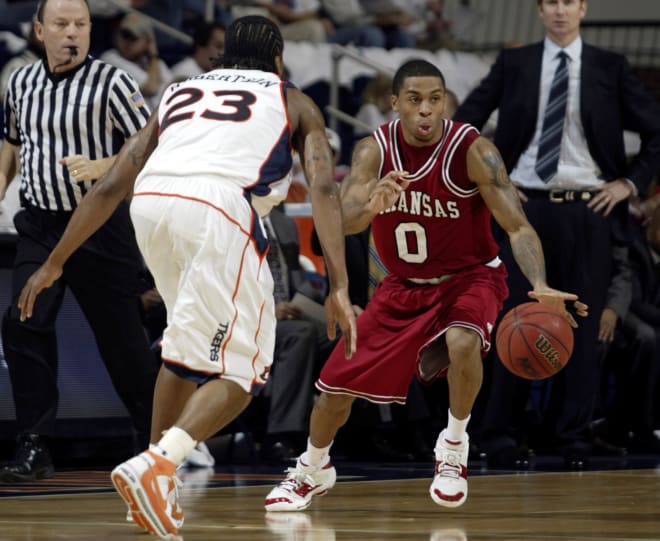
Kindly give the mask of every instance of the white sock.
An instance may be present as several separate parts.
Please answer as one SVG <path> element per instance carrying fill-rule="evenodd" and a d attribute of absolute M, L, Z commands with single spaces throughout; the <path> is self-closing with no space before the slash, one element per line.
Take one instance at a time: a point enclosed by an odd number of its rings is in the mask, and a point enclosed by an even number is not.
<path fill-rule="evenodd" d="M 456 419 L 452 414 L 450 409 L 448 415 L 448 424 L 444 434 L 444 439 L 453 442 L 463 442 L 467 425 L 470 419 L 470 414 L 463 420 Z"/>
<path fill-rule="evenodd" d="M 186 456 L 190 453 L 197 443 L 187 432 L 180 428 L 174 426 L 165 432 L 163 436 L 155 446 L 151 446 L 151 450 L 157 452 L 169 460 L 173 462 L 178 466 L 183 462 Z"/>
<path fill-rule="evenodd" d="M 331 442 L 327 447 L 319 448 L 313 446 L 310 439 L 308 437 L 307 447 L 306 451 L 301 455 L 300 459 L 304 464 L 318 468 L 323 466 L 329 462 L 329 451 L 333 442 Z"/>

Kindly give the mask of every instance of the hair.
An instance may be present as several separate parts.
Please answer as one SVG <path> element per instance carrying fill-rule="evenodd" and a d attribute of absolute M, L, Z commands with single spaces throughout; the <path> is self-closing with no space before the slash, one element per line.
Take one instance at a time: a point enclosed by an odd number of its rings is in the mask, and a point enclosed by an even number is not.
<path fill-rule="evenodd" d="M 399 67 L 394 76 L 392 83 L 392 92 L 394 95 L 398 95 L 405 80 L 410 77 L 435 77 L 440 78 L 444 87 L 446 88 L 445 80 L 443 74 L 436 66 L 425 60 L 419 59 L 414 59 L 406 62 Z"/>
<path fill-rule="evenodd" d="M 229 27 L 226 32 L 224 54 L 214 60 L 214 67 L 232 67 L 246 69 L 257 69 L 277 73 L 278 69 L 275 63 L 275 58 L 282 55 L 283 47 L 283 38 L 277 25 L 266 17 L 254 15 L 237 18 Z"/>
<path fill-rule="evenodd" d="M 225 32 L 225 26 L 219 22 L 215 21 L 208 22 L 204 21 L 200 21 L 194 29 L 193 37 L 193 41 L 195 48 L 203 47 L 207 46 L 212 35 L 215 30 L 220 30 Z"/>
<path fill-rule="evenodd" d="M 43 23 L 43 13 L 48 0 L 39 0 L 36 10 L 35 15 L 35 20 L 41 23 Z M 89 11 L 89 5 L 88 0 L 83 0 L 88 9 Z"/>

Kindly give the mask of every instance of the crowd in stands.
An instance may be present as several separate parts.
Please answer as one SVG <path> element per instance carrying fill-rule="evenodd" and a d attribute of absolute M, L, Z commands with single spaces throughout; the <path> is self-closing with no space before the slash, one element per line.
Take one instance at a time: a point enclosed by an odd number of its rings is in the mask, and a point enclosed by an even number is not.
<path fill-rule="evenodd" d="M 224 28 L 236 17 L 251 13 L 265 14 L 277 22 L 287 42 L 326 43 L 387 50 L 404 48 L 419 56 L 452 44 L 451 23 L 443 15 L 443 0 L 259 0 L 247 2 L 216 0 L 212 22 L 204 22 L 206 2 L 202 0 L 125 0 L 125 7 L 140 11 L 126 14 L 113 3 L 90 0 L 93 22 L 91 54 L 125 70 L 135 79 L 148 106 L 153 110 L 167 86 L 212 69 L 212 60 L 224 50 Z M 628 291 L 623 307 L 603 301 L 602 313 L 589 315 L 600 322 L 601 335 L 589 346 L 598 351 L 598 392 L 591 419 L 593 452 L 617 455 L 633 452 L 660 454 L 660 387 L 660 208 L 656 177 L 648 190 L 636 194 L 629 202 L 623 253 L 612 251 L 623 259 L 624 286 Z M 302 453 L 315 378 L 331 348 L 317 322 L 310 323 L 299 310 L 294 317 L 278 316 L 277 341 L 272 381 L 262 398 L 275 407 L 263 426 L 251 426 L 262 445 L 262 459 L 285 463 Z M 361 404 L 336 446 L 348 455 L 363 458 L 414 460 L 431 456 L 433 436 L 447 419 L 447 385 L 442 379 L 430 387 L 412 386 L 407 406 L 378 407 Z M 367 77 L 358 94 L 348 98 L 357 127 L 342 124 L 339 132 L 328 132 L 342 180 L 354 142 L 397 116 L 391 111 L 391 77 L 383 73 Z M 533 452 L 556 452 L 539 433 L 546 428 L 543 398 L 553 380 L 527 386 L 517 405 L 521 434 L 515 434 L 515 451 L 491 461 L 490 466 L 525 467 Z M 9 75 L 15 68 L 36 61 L 41 49 L 28 23 L 9 28 L 23 47 L 15 45 L 0 58 L 0 96 L 4 95 Z M 323 272 L 298 266 L 299 257 L 283 259 L 292 285 L 282 303 L 289 305 L 297 291 L 322 304 L 324 291 Z M 356 283 L 361 283 L 359 295 L 366 300 L 369 233 L 347 241 L 347 255 Z M 280 224 L 288 256 L 299 256 L 300 240 L 291 231 L 278 209 L 274 231 Z M 450 120 L 466 93 L 454 87 L 451 75 L 446 75 L 449 98 L 447 116 Z M 288 202 L 308 201 L 303 180 L 291 190 Z M 188 44 L 160 29 L 155 19 L 191 38 Z M 479 436 L 488 431 L 476 425 L 471 448 L 475 457 L 481 452 Z M 483 395 L 487 396 L 492 377 L 487 367 Z M 368 432 L 372 432 L 357 447 L 352 436 Z M 476 424 L 489 417 L 478 409 L 472 421 Z M 300 364 L 305 371 L 282 377 L 283 370 L 300 370 Z M 295 382 L 305 385 L 304 393 L 293 388 Z M 485 397 L 478 405 L 488 408 Z M 265 407 L 262 400 L 253 407 Z"/>

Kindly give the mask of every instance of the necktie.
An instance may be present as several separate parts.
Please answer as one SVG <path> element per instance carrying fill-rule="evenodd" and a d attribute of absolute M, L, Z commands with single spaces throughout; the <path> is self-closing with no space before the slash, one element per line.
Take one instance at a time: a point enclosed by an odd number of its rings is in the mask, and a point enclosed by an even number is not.
<path fill-rule="evenodd" d="M 566 52 L 560 51 L 558 55 L 560 61 L 554 75 L 544 115 L 535 169 L 540 178 L 546 183 L 556 174 L 560 153 L 563 127 L 565 116 L 568 93 L 568 69 Z"/>
<path fill-rule="evenodd" d="M 372 296 L 376 286 L 389 272 L 378 255 L 374 242 L 373 235 L 370 231 L 369 235 L 368 256 L 368 298 L 370 299 Z"/>
<path fill-rule="evenodd" d="M 270 223 L 264 222 L 270 246 L 267 256 L 267 261 L 273 278 L 274 286 L 273 294 L 276 303 L 290 300 L 288 299 L 288 289 L 284 277 L 284 270 L 281 258 L 281 253 L 277 239 Z"/>

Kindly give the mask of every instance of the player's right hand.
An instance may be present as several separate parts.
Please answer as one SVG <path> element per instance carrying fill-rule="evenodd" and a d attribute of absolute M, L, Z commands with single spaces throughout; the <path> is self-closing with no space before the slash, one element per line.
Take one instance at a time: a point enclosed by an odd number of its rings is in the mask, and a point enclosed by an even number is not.
<path fill-rule="evenodd" d="M 405 171 L 399 171 L 393 170 L 376 182 L 374 187 L 369 196 L 367 204 L 367 210 L 374 215 L 393 206 L 398 200 L 401 194 L 408 186 L 410 182 L 404 179 L 409 174 Z"/>
<path fill-rule="evenodd" d="M 20 310 L 20 320 L 24 321 L 32 316 L 34 304 L 38 295 L 42 290 L 51 286 L 62 274 L 62 267 L 54 264 L 48 259 L 36 272 L 32 274 L 23 288 L 20 294 L 18 302 L 18 307 Z"/>
<path fill-rule="evenodd" d="M 342 288 L 340 289 L 331 290 L 326 299 L 325 305 L 327 326 L 327 335 L 330 340 L 336 339 L 336 325 L 340 326 L 344 340 L 345 357 L 350 359 L 356 350 L 357 336 L 356 319 L 352 304 L 349 298 L 347 289 Z"/>

